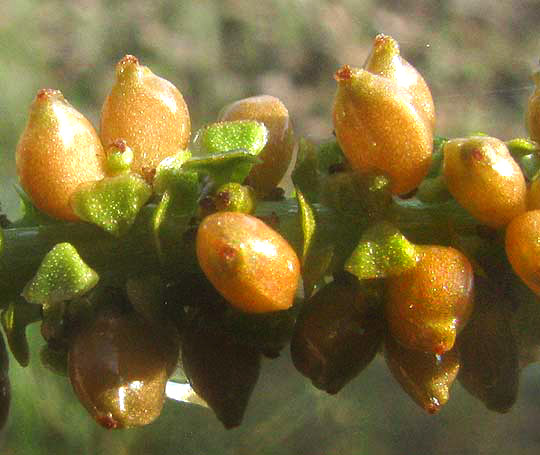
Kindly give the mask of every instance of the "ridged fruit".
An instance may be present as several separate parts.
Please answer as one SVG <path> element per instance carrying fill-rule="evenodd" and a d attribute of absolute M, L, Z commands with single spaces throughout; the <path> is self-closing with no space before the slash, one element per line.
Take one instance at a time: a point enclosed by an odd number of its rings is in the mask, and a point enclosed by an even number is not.
<path fill-rule="evenodd" d="M 69 203 L 71 196 L 80 184 L 101 179 L 105 176 L 105 154 L 100 139 L 89 121 L 66 101 L 59 90 L 43 89 L 38 92 L 30 110 L 29 119 L 17 145 L 16 156 L 17 171 L 21 185 L 36 207 L 50 216 L 65 220 L 78 220 Z"/>
<path fill-rule="evenodd" d="M 338 86 L 333 109 L 334 129 L 339 143 L 352 168 L 359 174 L 374 173 L 383 174 L 390 178 L 391 192 L 398 195 L 406 193 L 416 188 L 427 174 L 430 166 L 433 146 L 432 126 L 423 113 L 418 108 L 413 94 L 401 86 L 394 80 L 363 69 L 355 69 L 345 64 L 335 75 Z"/>
<path fill-rule="evenodd" d="M 292 304 L 298 284 L 300 267 L 298 257 L 286 240 L 262 221 L 250 215 L 238 212 L 219 212 L 206 217 L 199 226 L 196 241 L 196 251 L 200 266 L 209 280 L 231 305 L 245 312 L 260 313 L 288 309 Z"/>
<path fill-rule="evenodd" d="M 223 109 L 219 117 L 219 121 L 253 120 L 261 122 L 267 127 L 269 133 L 267 144 L 258 156 L 263 161 L 253 166 L 246 180 L 246 184 L 254 188 L 258 196 L 262 197 L 270 193 L 273 188 L 281 181 L 290 164 L 295 144 L 292 126 L 287 108 L 278 98 L 268 95 L 261 95 L 240 100 L 233 103 Z"/>
<path fill-rule="evenodd" d="M 153 74 L 150 69 L 139 64 L 138 59 L 131 55 L 127 55 L 118 62 L 116 69 L 116 80 L 104 103 L 101 114 L 100 136 L 105 147 L 120 139 L 125 140 L 128 146 L 133 150 L 134 156 L 131 170 L 143 176 L 155 168 L 165 158 L 173 155 L 186 147 L 189 141 L 191 126 L 188 108 L 180 91 L 170 82 Z"/>
<path fill-rule="evenodd" d="M 526 210 L 527 192 L 525 178 L 518 164 L 512 157 L 505 143 L 493 137 L 478 136 L 467 138 L 454 139 L 446 142 L 443 148 L 443 175 L 447 187 L 456 200 L 476 218 L 483 223 L 494 228 L 501 228 L 508 224 L 511 220 Z"/>

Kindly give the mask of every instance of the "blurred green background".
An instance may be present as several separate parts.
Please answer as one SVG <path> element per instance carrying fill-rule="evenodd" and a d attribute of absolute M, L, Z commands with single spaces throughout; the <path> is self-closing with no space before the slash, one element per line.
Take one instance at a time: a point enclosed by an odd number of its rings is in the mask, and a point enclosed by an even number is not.
<path fill-rule="evenodd" d="M 12 186 L 15 181 L 13 153 L 30 104 L 39 88 L 56 88 L 97 126 L 101 105 L 112 83 L 115 63 L 126 53 L 134 54 L 155 73 L 172 81 L 181 90 L 190 108 L 194 129 L 214 120 L 223 105 L 243 97 L 265 93 L 279 97 L 289 109 L 297 133 L 319 140 L 332 135 L 331 108 L 335 85 L 332 74 L 343 64 L 362 66 L 376 34 L 383 31 L 399 41 L 403 55 L 419 69 L 431 87 L 437 110 L 437 135 L 458 136 L 479 130 L 504 139 L 524 135 L 523 117 L 526 100 L 533 88 L 530 78 L 540 55 L 540 9 L 538 1 L 486 1 L 464 0 L 434 1 L 364 1 L 272 0 L 257 2 L 245 0 L 193 1 L 4 0 L 0 2 L 0 200 L 9 214 L 16 215 L 18 205 Z M 107 432 L 95 426 L 73 397 L 68 382 L 53 376 L 38 365 L 36 347 L 31 367 L 23 371 L 12 361 L 13 404 L 10 420 L 2 438 L 0 453 L 5 454 L 219 454 L 438 453 L 538 453 L 540 444 L 535 423 L 540 415 L 540 401 L 532 399 L 540 371 L 531 367 L 524 373 L 521 398 L 511 415 L 501 416 L 488 412 L 456 385 L 451 402 L 439 417 L 426 417 L 398 388 L 380 360 L 336 397 L 328 397 L 310 387 L 285 360 L 267 363 L 241 429 L 226 432 L 208 411 L 169 402 L 160 421 L 146 428 L 124 432 Z M 32 338 L 40 338 L 35 327 Z"/>

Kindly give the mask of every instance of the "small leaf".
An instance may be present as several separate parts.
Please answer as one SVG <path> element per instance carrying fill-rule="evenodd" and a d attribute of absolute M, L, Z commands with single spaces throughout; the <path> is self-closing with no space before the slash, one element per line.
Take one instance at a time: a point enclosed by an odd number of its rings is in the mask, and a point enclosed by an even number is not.
<path fill-rule="evenodd" d="M 537 143 L 528 139 L 524 138 L 516 138 L 505 142 L 510 152 L 514 159 L 518 159 L 521 157 L 535 153 L 539 152 L 539 147 Z"/>
<path fill-rule="evenodd" d="M 239 149 L 241 150 L 234 150 L 224 153 L 215 154 L 203 157 L 194 157 L 184 163 L 184 169 L 202 173 L 210 176 L 214 183 L 218 187 L 229 182 L 233 182 L 242 183 L 249 173 L 253 165 L 261 161 L 255 156 L 247 150 Z"/>
<path fill-rule="evenodd" d="M 345 264 L 345 270 L 351 273 L 361 280 L 366 279 L 383 278 L 392 275 L 397 275 L 415 266 L 417 261 L 417 253 L 415 245 L 410 242 L 393 226 L 387 222 L 380 222 L 366 230 L 363 234 L 359 243 L 354 251 Z"/>
<path fill-rule="evenodd" d="M 264 124 L 255 121 L 247 120 L 213 123 L 198 131 L 194 140 L 194 144 L 195 154 L 199 156 L 219 154 L 234 150 L 242 149 L 251 155 L 258 155 L 262 150 L 266 144 L 268 139 L 268 131 Z"/>
<path fill-rule="evenodd" d="M 113 177 L 107 177 L 99 181 L 81 185 L 72 198 L 71 203 L 75 213 L 82 219 L 95 224 L 111 234 L 119 237 L 125 234 L 133 224 L 139 211 L 149 199 L 152 193 L 150 186 L 139 176 L 134 174 L 121 174 Z"/>
<path fill-rule="evenodd" d="M 310 201 L 318 201 L 319 199 L 320 184 L 319 165 L 317 157 L 315 144 L 304 138 L 300 138 L 298 145 L 298 148 L 296 164 L 291 176 L 295 187 L 303 192 Z"/>
<path fill-rule="evenodd" d="M 14 187 L 20 199 L 21 207 L 21 218 L 14 223 L 18 227 L 51 224 L 59 223 L 59 221 L 45 214 L 35 207 L 27 194 L 17 183 Z"/>
<path fill-rule="evenodd" d="M 236 182 L 229 182 L 219 187 L 216 193 L 214 200 L 217 211 L 230 211 L 250 214 L 255 211 L 257 201 L 254 189 L 250 186 L 241 184 Z"/>
<path fill-rule="evenodd" d="M 41 320 L 41 306 L 39 305 L 24 303 L 17 303 L 11 302 L 8 307 L 2 313 L 0 317 L 0 321 L 5 332 L 10 350 L 17 361 L 21 366 L 26 367 L 29 363 L 29 348 L 26 336 L 26 326 L 37 321 Z"/>
<path fill-rule="evenodd" d="M 35 276 L 25 287 L 22 293 L 23 297 L 29 302 L 44 305 L 68 300 L 86 293 L 96 285 L 99 279 L 98 274 L 83 261 L 74 247 L 68 243 L 59 243 L 46 254 Z"/>
<path fill-rule="evenodd" d="M 187 160 L 191 158 L 191 153 L 187 150 L 182 150 L 174 155 L 163 160 L 156 169 L 156 174 L 153 183 L 154 191 L 159 194 L 163 194 L 170 186 L 175 184 L 179 177 L 184 171 L 182 167 Z"/>
<path fill-rule="evenodd" d="M 302 264 L 305 264 L 306 259 L 309 252 L 316 228 L 316 221 L 313 209 L 312 208 L 303 194 L 298 187 L 295 187 L 296 198 L 298 203 L 300 216 L 301 216 L 301 223 L 303 235 Z"/>
<path fill-rule="evenodd" d="M 182 233 L 186 230 L 189 220 L 196 210 L 201 192 L 198 173 L 179 169 L 178 162 L 170 164 L 162 162 L 158 168 L 154 182 L 160 192 L 164 193 L 152 217 L 152 231 L 158 254 L 162 263 L 164 260 L 164 252 L 160 234 L 163 227 L 166 225 L 173 227 L 177 233 Z"/>

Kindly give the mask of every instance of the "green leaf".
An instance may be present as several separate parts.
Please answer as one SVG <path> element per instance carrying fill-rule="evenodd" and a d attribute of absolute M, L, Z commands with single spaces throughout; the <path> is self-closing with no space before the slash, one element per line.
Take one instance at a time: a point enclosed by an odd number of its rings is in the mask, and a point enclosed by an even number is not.
<path fill-rule="evenodd" d="M 448 138 L 437 136 L 434 139 L 432 158 L 431 166 L 427 177 L 435 177 L 441 174 L 443 157 L 442 149 L 445 143 L 448 142 Z"/>
<path fill-rule="evenodd" d="M 197 208 L 201 190 L 199 179 L 199 174 L 196 172 L 184 170 L 182 166 L 187 155 L 177 156 L 174 160 L 162 162 L 158 167 L 154 181 L 154 186 L 158 193 L 163 193 L 162 197 L 152 216 L 152 229 L 154 240 L 158 254 L 162 263 L 164 262 L 164 249 L 162 244 L 161 235 L 162 228 L 167 225 L 174 229 L 178 233 L 182 233 L 186 230 L 190 218 L 195 212 Z"/>
<path fill-rule="evenodd" d="M 313 209 L 312 208 L 303 194 L 298 187 L 295 187 L 295 191 L 299 209 L 299 213 L 301 218 L 301 223 L 303 234 L 302 263 L 304 264 L 308 255 L 316 228 L 316 221 Z"/>
<path fill-rule="evenodd" d="M 236 121 L 213 123 L 198 131 L 194 140 L 194 153 L 199 156 L 219 154 L 234 150 L 242 149 L 251 155 L 258 155 L 266 145 L 268 138 L 268 131 L 264 124 L 250 120 Z"/>
<path fill-rule="evenodd" d="M 394 226 L 387 222 L 380 222 L 367 229 L 363 234 L 359 243 L 345 264 L 345 270 L 351 273 L 361 280 L 366 279 L 383 278 L 392 275 L 397 275 L 415 266 L 418 259 L 415 245 L 408 241 Z"/>
<path fill-rule="evenodd" d="M 316 148 L 315 144 L 304 138 L 300 138 L 298 145 L 297 159 L 291 177 L 296 189 L 297 189 L 303 192 L 310 201 L 319 201 L 320 182 L 319 165 L 317 157 Z"/>
<path fill-rule="evenodd" d="M 97 283 L 99 279 L 98 274 L 85 263 L 71 244 L 67 243 L 58 243 L 47 253 L 33 278 L 24 288 L 22 295 L 28 302 L 44 305 L 65 301 L 84 294 L 91 290 Z"/>
<path fill-rule="evenodd" d="M 0 316 L 0 321 L 5 332 L 10 350 L 17 361 L 21 366 L 26 367 L 29 363 L 29 348 L 26 336 L 26 329 L 27 325 L 41 320 L 41 306 L 27 303 L 17 303 L 11 302 L 6 310 L 4 310 Z"/>
<path fill-rule="evenodd" d="M 121 174 L 113 177 L 107 177 L 97 182 L 91 182 L 81 185 L 72 198 L 72 206 L 75 212 L 81 219 L 95 224 L 116 237 L 124 235 L 132 226 L 139 211 L 149 199 L 152 193 L 150 186 L 139 176 L 134 174 Z"/>
<path fill-rule="evenodd" d="M 537 153 L 539 150 L 538 144 L 535 142 L 525 138 L 516 138 L 505 142 L 511 154 L 516 160 L 526 155 L 529 155 L 533 153 Z"/>
<path fill-rule="evenodd" d="M 156 169 L 156 174 L 154 178 L 153 185 L 154 191 L 159 194 L 163 194 L 170 186 L 175 185 L 179 178 L 184 173 L 184 169 L 182 167 L 187 160 L 191 158 L 191 154 L 189 150 L 182 150 L 174 155 L 163 160 Z"/>
<path fill-rule="evenodd" d="M 242 149 L 201 157 L 195 157 L 190 159 L 184 163 L 184 169 L 197 172 L 208 175 L 213 181 L 217 188 L 225 183 L 232 182 L 242 183 L 249 173 L 253 165 L 260 162 L 261 160 L 248 151 Z"/>
<path fill-rule="evenodd" d="M 36 208 L 28 195 L 17 183 L 14 187 L 20 199 L 21 207 L 21 218 L 14 223 L 16 227 L 22 227 L 38 225 L 56 224 L 60 222 L 60 221 L 50 217 Z"/>

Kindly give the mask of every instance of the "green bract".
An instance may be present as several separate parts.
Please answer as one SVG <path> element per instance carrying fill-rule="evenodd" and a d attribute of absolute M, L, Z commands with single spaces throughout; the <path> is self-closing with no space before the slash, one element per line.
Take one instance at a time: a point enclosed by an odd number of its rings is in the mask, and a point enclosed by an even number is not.
<path fill-rule="evenodd" d="M 218 154 L 229 151 L 241 149 L 245 150 L 251 155 L 258 155 L 262 150 L 266 144 L 268 139 L 268 131 L 264 124 L 254 121 L 243 120 L 239 121 L 224 122 L 211 124 L 200 130 L 196 135 L 194 142 L 194 149 L 195 155 L 201 156 Z"/>
<path fill-rule="evenodd" d="M 71 202 L 75 213 L 82 219 L 97 225 L 111 234 L 119 237 L 125 234 L 133 224 L 140 209 L 148 200 L 152 193 L 150 186 L 140 177 L 134 174 L 121 174 L 114 177 L 107 177 L 100 181 L 82 185 L 74 195 Z"/>
<path fill-rule="evenodd" d="M 416 247 L 410 242 L 393 226 L 387 222 L 381 222 L 367 229 L 362 236 L 360 241 L 353 253 L 347 261 L 345 265 L 345 270 L 357 276 L 360 280 L 386 277 L 390 275 L 397 275 L 415 266 L 417 259 Z"/>
<path fill-rule="evenodd" d="M 313 238 L 316 228 L 316 222 L 313 210 L 299 188 L 295 188 L 296 197 L 298 202 L 300 216 L 303 234 L 302 263 L 305 262 L 310 249 Z"/>
<path fill-rule="evenodd" d="M 92 289 L 98 282 L 99 278 L 98 274 L 85 263 L 79 255 L 76 249 L 70 243 L 60 243 L 55 246 L 44 258 L 35 276 L 25 287 L 22 293 L 23 297 L 29 302 L 44 305 L 65 301 L 86 293 Z"/>

